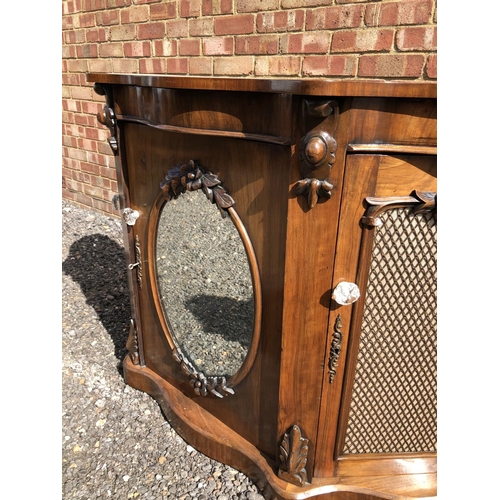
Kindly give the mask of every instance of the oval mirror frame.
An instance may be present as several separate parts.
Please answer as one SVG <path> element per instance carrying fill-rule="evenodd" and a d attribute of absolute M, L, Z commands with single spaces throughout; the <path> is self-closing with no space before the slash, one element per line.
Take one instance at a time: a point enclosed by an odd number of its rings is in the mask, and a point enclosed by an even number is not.
<path fill-rule="evenodd" d="M 216 175 L 209 171 L 205 171 L 196 161 L 190 160 L 187 164 L 177 165 L 168 171 L 164 181 L 160 183 L 161 192 L 153 205 L 149 220 L 148 243 L 148 252 L 151 257 L 148 264 L 153 299 L 157 315 L 175 360 L 180 364 L 181 371 L 189 377 L 190 384 L 196 395 L 203 396 L 210 395 L 221 398 L 228 395 L 235 394 L 233 388 L 242 381 L 249 372 L 255 360 L 261 333 L 262 298 L 260 274 L 254 249 L 245 227 L 233 206 L 235 203 Z M 223 376 L 207 376 L 195 367 L 182 351 L 168 322 L 161 301 L 158 284 L 156 265 L 156 242 L 160 216 L 165 204 L 181 195 L 190 195 L 185 192 L 198 190 L 202 190 L 207 198 L 207 202 L 215 204 L 223 217 L 229 216 L 237 230 L 245 249 L 251 276 L 253 292 L 254 319 L 251 339 L 247 354 L 238 370 L 226 380 Z"/>

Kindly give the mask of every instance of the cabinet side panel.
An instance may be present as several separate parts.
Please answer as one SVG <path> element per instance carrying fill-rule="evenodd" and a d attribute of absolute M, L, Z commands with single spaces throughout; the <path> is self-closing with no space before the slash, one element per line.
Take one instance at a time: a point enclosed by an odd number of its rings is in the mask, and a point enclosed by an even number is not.
<path fill-rule="evenodd" d="M 303 438 L 308 439 L 308 451 L 306 467 L 308 477 L 313 478 L 318 443 L 318 425 L 324 382 L 325 354 L 332 276 L 344 171 L 347 131 L 349 123 L 348 102 L 339 100 L 340 111 L 337 131 L 331 130 L 329 124 L 324 128 L 335 136 L 337 143 L 336 159 L 327 178 L 333 187 L 331 197 L 322 198 L 311 209 L 306 196 L 296 194 L 296 183 L 301 179 L 300 164 L 300 142 L 297 141 L 296 153 L 292 159 L 292 169 L 290 173 L 290 186 L 285 275 L 285 296 L 283 310 L 283 332 L 281 360 L 280 403 L 278 418 L 278 443 L 291 426 L 297 425 L 301 430 Z"/>

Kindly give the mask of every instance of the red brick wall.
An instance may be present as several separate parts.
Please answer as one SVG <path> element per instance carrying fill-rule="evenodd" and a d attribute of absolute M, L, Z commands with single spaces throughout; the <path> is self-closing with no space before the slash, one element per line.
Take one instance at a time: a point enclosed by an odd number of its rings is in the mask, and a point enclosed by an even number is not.
<path fill-rule="evenodd" d="M 435 0 L 188 0 L 172 1 L 150 0 L 64 0 L 62 4 L 63 68 L 63 198 L 108 213 L 115 213 L 110 202 L 117 189 L 113 155 L 107 142 L 108 130 L 97 122 L 95 115 L 102 106 L 103 98 L 96 95 L 86 80 L 86 72 L 155 73 L 179 75 L 287 78 L 309 78 L 336 77 L 358 79 L 436 79 L 436 42 L 437 20 Z"/>

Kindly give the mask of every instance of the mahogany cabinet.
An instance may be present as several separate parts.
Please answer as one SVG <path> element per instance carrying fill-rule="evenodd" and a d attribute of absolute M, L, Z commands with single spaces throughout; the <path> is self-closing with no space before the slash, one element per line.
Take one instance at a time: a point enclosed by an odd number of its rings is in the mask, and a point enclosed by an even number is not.
<path fill-rule="evenodd" d="M 88 74 L 88 79 L 107 102 L 97 119 L 110 129 L 109 143 L 115 155 L 129 271 L 132 314 L 124 371 L 127 383 L 154 396 L 177 431 L 198 450 L 249 475 L 269 499 L 363 499 L 436 496 L 436 375 L 437 371 L 436 290 L 437 171 L 436 84 L 428 82 L 373 82 L 330 80 L 274 80 L 177 77 L 154 75 Z"/>

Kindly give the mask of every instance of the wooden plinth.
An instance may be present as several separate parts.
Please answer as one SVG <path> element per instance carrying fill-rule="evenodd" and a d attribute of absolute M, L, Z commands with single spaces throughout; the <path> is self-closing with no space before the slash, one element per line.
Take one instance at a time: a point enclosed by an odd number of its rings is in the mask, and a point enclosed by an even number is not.
<path fill-rule="evenodd" d="M 391 477 L 389 482 L 387 477 L 343 477 L 315 480 L 301 488 L 279 479 L 276 473 L 276 468 L 259 450 L 147 367 L 133 364 L 128 355 L 123 362 L 125 380 L 127 384 L 150 395 L 158 402 L 173 428 L 191 445 L 209 457 L 237 469 L 252 479 L 257 485 L 267 500 L 294 500 L 316 498 L 323 500 L 407 500 L 416 497 L 407 495 L 416 490 L 418 483 L 422 482 L 430 486 L 429 497 L 436 495 L 435 474 L 400 475 Z M 391 490 L 384 492 L 374 490 L 384 484 Z"/>

